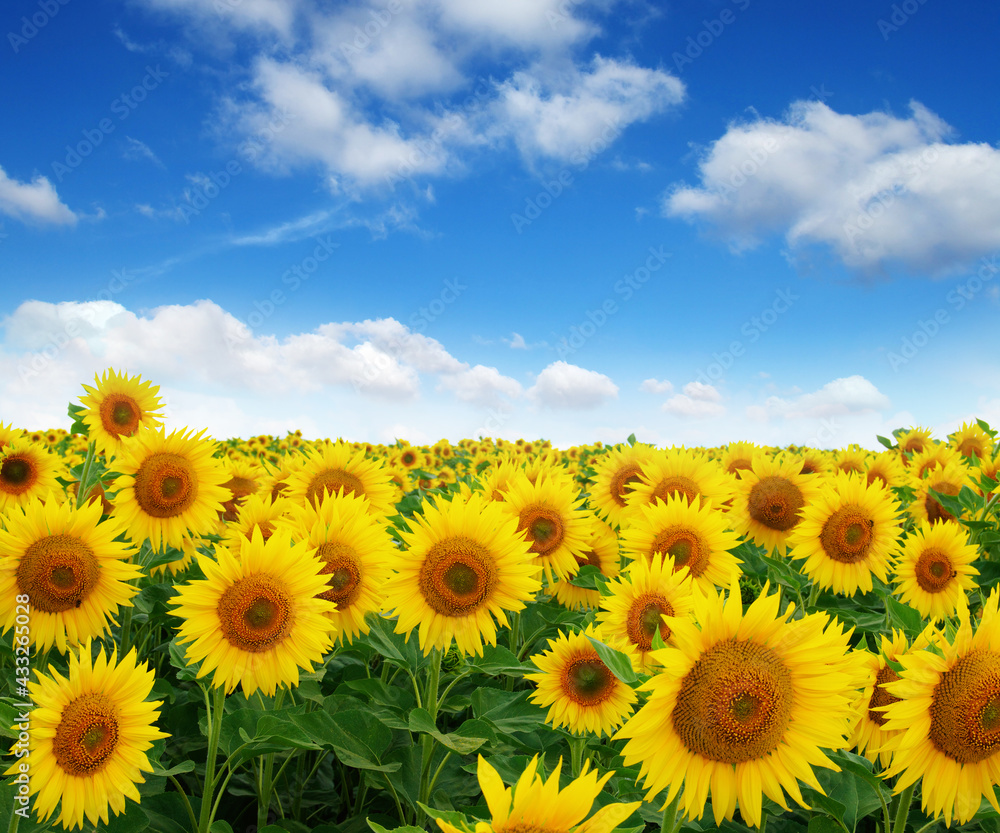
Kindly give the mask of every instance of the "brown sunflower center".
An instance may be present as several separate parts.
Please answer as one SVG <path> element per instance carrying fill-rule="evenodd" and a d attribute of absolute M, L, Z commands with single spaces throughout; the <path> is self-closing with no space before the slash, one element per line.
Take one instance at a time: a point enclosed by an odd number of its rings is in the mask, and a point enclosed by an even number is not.
<path fill-rule="evenodd" d="M 805 501 L 799 488 L 786 478 L 778 475 L 772 475 L 762 478 L 751 488 L 748 503 L 749 516 L 757 522 L 771 529 L 784 532 L 793 528 L 799 520 L 798 512 L 804 505 Z"/>
<path fill-rule="evenodd" d="M 570 661 L 563 670 L 561 680 L 563 692 L 578 705 L 591 706 L 598 705 L 613 695 L 615 687 L 615 677 L 595 652 L 587 652 Z"/>
<path fill-rule="evenodd" d="M 734 458 L 726 467 L 726 471 L 739 477 L 739 472 L 745 470 L 752 470 L 752 461 L 745 458 Z"/>
<path fill-rule="evenodd" d="M 961 764 L 973 764 L 991 757 L 1000 747 L 1000 653 L 980 650 L 971 652 L 960 658 L 950 671 L 944 672 L 934 689 L 930 710 L 931 722 L 929 738 L 939 751 Z"/>
<path fill-rule="evenodd" d="M 963 457 L 970 458 L 975 455 L 981 460 L 988 456 L 988 452 L 984 441 L 978 438 L 971 437 L 966 439 L 959 445 L 958 450 Z"/>
<path fill-rule="evenodd" d="M 593 550 L 589 550 L 575 556 L 577 562 L 581 565 L 588 565 L 593 566 L 601 570 L 602 568 L 600 557 L 598 553 Z"/>
<path fill-rule="evenodd" d="M 224 591 L 218 602 L 217 609 L 221 632 L 230 644 L 240 650 L 255 653 L 266 651 L 281 643 L 289 635 L 293 620 L 291 599 L 285 587 L 270 575 L 258 574 L 239 579 Z"/>
<path fill-rule="evenodd" d="M 847 505 L 835 511 L 824 523 L 820 536 L 820 541 L 827 556 L 833 560 L 846 564 L 853 564 L 866 559 L 874 538 L 874 522 L 862 508 L 854 505 Z"/>
<path fill-rule="evenodd" d="M 794 698 L 790 672 L 778 656 L 769 648 L 756 642 L 730 640 L 718 643 L 704 652 L 683 680 L 671 718 L 675 731 L 688 749 L 712 760 L 734 764 L 762 758 L 778 746 L 789 723 Z"/>
<path fill-rule="evenodd" d="M 198 494 L 198 484 L 197 475 L 191 462 L 181 455 L 167 452 L 156 452 L 147 457 L 140 465 L 134 477 L 134 492 L 136 501 L 145 514 L 158 518 L 174 517 L 181 514 L 193 504 Z"/>
<path fill-rule="evenodd" d="M 686 476 L 678 475 L 667 477 L 658 482 L 650 496 L 650 501 L 655 503 L 655 499 L 659 498 L 666 503 L 671 495 L 683 495 L 692 505 L 701 493 L 700 487 L 694 480 Z"/>
<path fill-rule="evenodd" d="M 311 480 L 307 488 L 306 496 L 309 501 L 314 503 L 324 494 L 335 494 L 341 489 L 345 495 L 350 494 L 365 495 L 365 490 L 362 481 L 355 475 L 342 469 L 327 469 L 316 474 Z"/>
<path fill-rule="evenodd" d="M 710 557 L 708 549 L 698 534 L 689 528 L 680 526 L 673 526 L 660 531 L 654 539 L 650 548 L 650 555 L 657 553 L 672 556 L 674 560 L 674 570 L 687 566 L 692 577 L 697 577 L 703 574 L 709 565 Z"/>
<path fill-rule="evenodd" d="M 942 521 L 956 521 L 955 517 L 944 508 L 940 502 L 928 494 L 925 500 L 925 509 L 930 523 Z M 953 496 L 959 495 L 960 487 L 952 483 L 945 481 L 932 484 L 930 488 L 942 494 Z"/>
<path fill-rule="evenodd" d="M 138 428 L 142 414 L 141 410 L 134 399 L 124 394 L 109 394 L 101 403 L 99 411 L 103 428 L 110 434 L 117 436 L 131 436 Z"/>
<path fill-rule="evenodd" d="M 891 667 L 887 665 L 878 671 L 872 695 L 869 702 L 868 716 L 870 720 L 879 726 L 884 725 L 887 721 L 887 717 L 881 708 L 902 700 L 891 694 L 883 687 L 887 684 L 901 679 Z"/>
<path fill-rule="evenodd" d="M 487 549 L 477 542 L 463 535 L 436 541 L 427 552 L 420 570 L 418 583 L 423 599 L 433 610 L 442 615 L 452 617 L 465 616 L 476 611 L 489 602 L 497 582 L 497 572 L 494 558 Z"/>
<path fill-rule="evenodd" d="M 530 551 L 542 556 L 548 555 L 555 551 L 561 544 L 564 538 L 564 531 L 562 518 L 555 510 L 544 506 L 534 505 L 527 507 L 521 511 L 518 524 L 518 530 L 526 532 L 528 541 L 532 542 Z"/>
<path fill-rule="evenodd" d="M 919 585 L 925 592 L 934 593 L 942 591 L 957 574 L 947 554 L 936 548 L 929 548 L 922 552 L 915 565 L 915 577 Z"/>
<path fill-rule="evenodd" d="M 658 627 L 661 638 L 666 642 L 671 632 L 661 616 L 674 616 L 674 609 L 662 594 L 649 592 L 640 596 L 633 601 L 626 615 L 626 632 L 630 642 L 642 651 L 651 651 L 654 634 Z"/>
<path fill-rule="evenodd" d="M 30 545 L 20 559 L 16 573 L 16 580 L 21 592 L 29 596 L 34 607 L 48 613 L 59 613 L 79 607 L 97 585 L 100 569 L 96 558 L 90 547 L 79 538 L 64 534 L 43 537 Z"/>
<path fill-rule="evenodd" d="M 609 493 L 613 501 L 621 508 L 626 507 L 626 498 L 633 490 L 633 484 L 640 482 L 639 474 L 642 468 L 636 463 L 621 466 L 612 476 L 609 488 Z"/>
<path fill-rule="evenodd" d="M 12 454 L 6 458 L 0 466 L 0 490 L 8 494 L 19 495 L 29 491 L 37 480 L 39 475 L 38 471 L 32 460 L 26 456 L 18 454 Z"/>
<path fill-rule="evenodd" d="M 117 710 L 109 697 L 102 692 L 93 692 L 80 695 L 64 708 L 60 722 L 52 739 L 53 755 L 57 763 L 68 775 L 85 777 L 93 775 L 102 769 L 114 753 L 119 742 L 119 726 Z"/>
<path fill-rule="evenodd" d="M 362 589 L 362 567 L 356 551 L 351 546 L 338 542 L 324 542 L 317 550 L 316 556 L 325 563 L 321 573 L 329 576 L 326 583 L 330 589 L 320 594 L 320 598 L 335 602 L 340 611 L 348 607 L 358 598 Z"/>

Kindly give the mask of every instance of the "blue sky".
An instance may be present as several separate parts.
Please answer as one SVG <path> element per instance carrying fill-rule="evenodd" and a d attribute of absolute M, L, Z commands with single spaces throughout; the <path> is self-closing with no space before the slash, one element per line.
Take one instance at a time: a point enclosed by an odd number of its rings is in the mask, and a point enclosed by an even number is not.
<path fill-rule="evenodd" d="M 1000 361 L 996 354 L 1000 287 L 1000 77 L 988 67 L 998 31 L 997 11 L 984 1 L 951 8 L 931 0 L 826 4 L 726 0 L 665 3 L 553 0 L 381 0 L 360 4 L 287 0 L 38 0 L 6 4 L 3 15 L 0 164 L 0 419 L 31 429 L 67 424 L 65 405 L 108 366 L 160 384 L 170 427 L 206 428 L 217 437 L 302 429 L 307 435 L 420 442 L 478 436 L 545 437 L 560 445 L 639 438 L 659 444 L 715 445 L 737 440 L 839 447 L 908 425 L 926 425 L 941 437 L 976 416 L 1000 423 Z"/>

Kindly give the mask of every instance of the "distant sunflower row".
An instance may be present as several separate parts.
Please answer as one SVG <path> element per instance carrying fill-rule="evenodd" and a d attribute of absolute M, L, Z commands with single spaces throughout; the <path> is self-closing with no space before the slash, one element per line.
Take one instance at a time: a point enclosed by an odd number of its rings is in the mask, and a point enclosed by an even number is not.
<path fill-rule="evenodd" d="M 6 633 L 16 626 L 19 596 L 30 599 L 32 646 L 68 655 L 68 677 L 38 672 L 29 690 L 40 707 L 30 753 L 47 776 L 34 782 L 39 811 L 71 827 L 119 812 L 151 766 L 145 753 L 162 733 L 153 726 L 160 704 L 147 702 L 153 679 L 132 644 L 132 599 L 151 582 L 168 587 L 172 621 L 154 623 L 184 646 L 186 661 L 219 689 L 273 695 L 324 663 L 333 650 L 370 634 L 372 617 L 385 617 L 423 651 L 481 656 L 530 604 L 549 597 L 580 616 L 533 657 L 532 696 L 553 726 L 623 741 L 625 765 L 638 764 L 647 794 L 680 801 L 688 818 L 701 818 L 710 794 L 716 824 L 739 812 L 752 827 L 761 825 L 763 795 L 787 809 L 786 795 L 804 807 L 800 783 L 822 790 L 812 768 L 834 766 L 823 751 L 855 747 L 905 788 L 931 771 L 938 776 L 921 791 L 925 810 L 963 823 L 976 814 L 982 796 L 1000 812 L 992 787 L 1000 782 L 1000 595 L 978 598 L 977 583 L 989 534 L 996 534 L 998 450 L 993 429 L 975 422 L 939 443 L 924 429 L 900 430 L 879 455 L 854 446 L 836 451 L 766 448 L 743 442 L 716 449 L 658 448 L 634 442 L 556 450 L 547 442 L 475 440 L 387 446 L 264 435 L 221 443 L 188 430 L 166 432 L 156 386 L 109 370 L 70 409 L 74 428 L 35 436 L 0 423 L 0 620 Z M 898 632 L 868 646 L 830 612 L 816 608 L 821 593 L 849 600 L 875 591 L 917 611 L 928 626 L 910 643 Z M 797 573 L 810 596 L 788 605 L 750 566 Z M 519 789 L 548 790 L 530 771 Z M 117 647 L 93 658 L 92 639 Z"/>

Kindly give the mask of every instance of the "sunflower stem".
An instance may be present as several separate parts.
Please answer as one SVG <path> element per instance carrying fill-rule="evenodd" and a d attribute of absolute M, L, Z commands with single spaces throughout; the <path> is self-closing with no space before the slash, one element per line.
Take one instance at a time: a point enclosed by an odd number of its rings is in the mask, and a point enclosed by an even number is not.
<path fill-rule="evenodd" d="M 758 829 L 758 833 L 765 833 L 767 822 L 769 817 L 766 809 L 761 809 L 761 815 L 760 824 Z"/>
<path fill-rule="evenodd" d="M 816 604 L 819 595 L 820 589 L 818 582 L 814 582 L 811 588 L 808 600 L 806 604 L 806 610 L 803 612 L 814 612 Z"/>
<path fill-rule="evenodd" d="M 571 757 L 571 767 L 572 775 L 574 779 L 579 777 L 581 773 L 585 749 L 587 744 L 587 736 L 570 738 L 569 742 Z"/>
<path fill-rule="evenodd" d="M 427 686 L 424 699 L 424 708 L 429 712 L 432 724 L 436 725 L 437 713 L 439 703 L 438 694 L 442 656 L 442 650 L 435 648 L 431 651 Z M 421 738 L 422 756 L 420 783 L 420 801 L 425 804 L 429 803 L 431 784 L 431 767 L 435 744 L 435 740 L 430 734 L 424 733 Z M 419 824 L 424 820 L 422 810 Z"/>
<path fill-rule="evenodd" d="M 182 800 L 188 815 L 189 820 L 193 831 L 198 829 L 198 823 L 191 804 L 185 791 L 179 781 L 172 775 L 167 776 L 176 788 Z"/>
<path fill-rule="evenodd" d="M 896 812 L 892 833 L 905 833 L 909 810 L 915 786 L 915 783 L 904 789 L 900 796 Z"/>
<path fill-rule="evenodd" d="M 205 691 L 206 705 L 208 712 L 209 736 L 203 792 L 198 829 L 198 833 L 208 833 L 215 815 L 212 798 L 215 779 L 215 769 L 219 746 L 226 693 L 223 687 L 219 686 L 214 688 L 211 693 Z"/>
<path fill-rule="evenodd" d="M 677 823 L 677 811 L 679 806 L 680 796 L 680 790 L 678 790 L 673 799 L 664 806 L 662 822 L 661 823 L 661 833 L 675 833 L 679 826 Z"/>
<path fill-rule="evenodd" d="M 266 826 L 270 808 L 273 786 L 276 780 L 273 775 L 275 752 L 264 754 L 260 774 L 258 797 L 258 819 L 257 823 L 258 829 Z M 278 689 L 272 700 L 272 710 L 277 711 L 282 705 L 286 691 L 283 687 Z M 261 704 L 263 712 L 267 710 L 266 706 L 261 695 Z M 285 770 L 283 766 L 278 776 Z"/>
<path fill-rule="evenodd" d="M 77 490 L 76 503 L 76 508 L 80 508 L 85 501 L 90 485 L 91 472 L 93 468 L 93 464 L 96 454 L 96 445 L 92 440 L 88 445 L 88 449 Z"/>

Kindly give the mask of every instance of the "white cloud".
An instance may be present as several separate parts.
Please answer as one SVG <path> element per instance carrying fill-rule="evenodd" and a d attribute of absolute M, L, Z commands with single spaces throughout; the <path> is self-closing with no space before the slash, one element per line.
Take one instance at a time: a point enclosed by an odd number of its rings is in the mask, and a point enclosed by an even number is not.
<path fill-rule="evenodd" d="M 37 174 L 30 184 L 18 181 L 9 177 L 0 166 L 0 212 L 16 219 L 56 224 L 75 225 L 79 217 L 59 199 L 55 189 L 48 178 Z"/>
<path fill-rule="evenodd" d="M 884 411 L 890 407 L 890 400 L 876 388 L 874 384 L 862 376 L 855 375 L 831 381 L 818 390 L 789 399 L 775 396 L 768 397 L 762 406 L 749 406 L 746 415 L 753 419 L 766 420 L 778 417 L 786 419 L 823 418 L 855 414 L 863 414 Z"/>
<path fill-rule="evenodd" d="M 135 160 L 143 158 L 147 159 L 157 166 L 161 168 L 165 167 L 157 155 L 145 143 L 130 136 L 125 136 L 126 140 L 128 144 L 123 154 L 126 159 Z"/>
<path fill-rule="evenodd" d="M 623 61 L 596 56 L 589 72 L 576 69 L 561 74 L 532 72 L 518 72 L 500 87 L 496 108 L 501 129 L 511 133 L 523 154 L 529 158 L 544 156 L 566 161 L 585 160 L 607 148 L 626 127 L 683 101 L 685 86 L 678 78 L 660 70 L 651 70 Z"/>
<path fill-rule="evenodd" d="M 642 382 L 639 389 L 644 392 L 655 394 L 666 394 L 671 393 L 674 389 L 672 383 L 666 380 L 661 381 L 654 378 L 649 378 Z"/>
<path fill-rule="evenodd" d="M 721 416 L 726 410 L 722 403 L 722 395 L 713 385 L 694 381 L 684 385 L 683 393 L 674 395 L 663 404 L 662 409 L 666 412 L 680 417 L 691 418 L 704 418 Z"/>
<path fill-rule="evenodd" d="M 192 16 L 199 22 L 213 27 L 227 25 L 238 29 L 257 31 L 263 33 L 275 33 L 288 37 L 301 4 L 296 0 L 145 0 L 152 7 Z"/>
<path fill-rule="evenodd" d="M 543 406 L 559 409 L 576 409 L 597 407 L 610 400 L 617 398 L 618 388 L 609 377 L 603 374 L 576 366 L 560 360 L 550 364 L 539 374 L 534 384 L 528 391 L 528 396 Z"/>
<path fill-rule="evenodd" d="M 919 103 L 912 101 L 910 118 L 898 118 L 878 111 L 858 116 L 839 114 L 818 101 L 795 101 L 784 120 L 759 118 L 731 125 L 699 162 L 700 186 L 676 186 L 664 197 L 665 214 L 708 222 L 738 250 L 754 246 L 771 233 L 782 233 L 794 251 L 815 243 L 827 246 L 848 266 L 867 273 L 900 264 L 914 272 L 941 272 L 957 268 L 1000 247 L 1000 150 L 984 143 L 949 144 L 953 129 Z"/>
<path fill-rule="evenodd" d="M 515 45 L 519 47 L 560 45 L 573 42 L 598 33 L 597 27 L 577 17 L 570 12 L 571 4 L 563 0 L 478 0 L 472 3 L 465 0 L 438 0 L 433 5 L 440 9 L 442 23 L 450 28 L 482 39 Z"/>
<path fill-rule="evenodd" d="M 503 375 L 496 368 L 476 365 L 467 369 L 441 376 L 438 389 L 451 391 L 461 401 L 488 407 L 497 407 L 503 403 L 503 397 L 514 399 L 518 398 L 524 393 L 521 384 L 514 379 Z"/>

